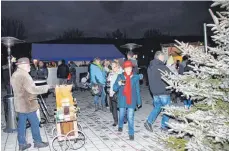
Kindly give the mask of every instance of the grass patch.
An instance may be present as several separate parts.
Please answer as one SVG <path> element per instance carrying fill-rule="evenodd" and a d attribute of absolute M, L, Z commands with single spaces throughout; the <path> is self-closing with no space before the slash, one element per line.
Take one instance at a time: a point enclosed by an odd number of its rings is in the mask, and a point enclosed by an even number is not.
<path fill-rule="evenodd" d="M 188 142 L 188 141 L 182 138 L 178 138 L 171 136 L 165 140 L 167 144 L 167 148 L 168 147 L 177 151 L 185 151 L 186 149 L 185 150 L 186 145 Z"/>

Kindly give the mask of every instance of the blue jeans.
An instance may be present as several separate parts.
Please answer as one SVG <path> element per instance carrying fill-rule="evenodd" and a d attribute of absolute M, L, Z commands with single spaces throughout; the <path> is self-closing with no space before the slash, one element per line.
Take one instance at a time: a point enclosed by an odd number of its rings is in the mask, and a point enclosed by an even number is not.
<path fill-rule="evenodd" d="M 152 97 L 154 98 L 154 108 L 148 117 L 148 123 L 153 124 L 153 123 L 156 119 L 158 115 L 159 115 L 161 111 L 161 107 L 165 106 L 170 104 L 171 100 L 169 95 L 160 95 Z M 169 117 L 167 115 L 163 115 L 162 118 L 161 124 L 161 128 L 166 128 L 167 126 L 166 122 L 170 121 L 169 120 Z"/>
<path fill-rule="evenodd" d="M 28 119 L 31 125 L 32 136 L 34 141 L 34 143 L 41 143 L 42 141 L 40 133 L 39 122 L 39 120 L 37 116 L 36 111 L 35 112 L 27 113 L 18 113 L 18 139 L 19 145 L 25 145 L 26 143 L 26 127 L 27 119 Z"/>
<path fill-rule="evenodd" d="M 127 108 L 119 108 L 119 128 L 123 128 L 124 121 L 124 117 L 127 110 L 128 127 L 129 133 L 128 131 L 129 135 L 134 135 L 134 110 L 136 109 L 130 108 L 125 109 Z"/>
<path fill-rule="evenodd" d="M 188 100 L 184 100 L 184 105 L 188 107 L 189 109 L 192 104 L 192 102 L 189 98 Z"/>
<path fill-rule="evenodd" d="M 103 88 L 101 96 L 99 96 L 95 95 L 94 98 L 94 104 L 98 104 L 97 105 L 99 104 L 99 100 L 101 97 L 101 105 L 105 106 L 105 103 L 106 95 L 104 87 Z"/>

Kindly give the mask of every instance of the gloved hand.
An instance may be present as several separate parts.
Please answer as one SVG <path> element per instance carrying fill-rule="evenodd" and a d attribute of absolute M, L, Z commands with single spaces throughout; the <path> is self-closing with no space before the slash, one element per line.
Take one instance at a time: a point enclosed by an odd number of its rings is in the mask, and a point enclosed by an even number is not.
<path fill-rule="evenodd" d="M 119 82 L 118 80 L 118 85 L 121 86 L 123 85 L 121 79 Z"/>

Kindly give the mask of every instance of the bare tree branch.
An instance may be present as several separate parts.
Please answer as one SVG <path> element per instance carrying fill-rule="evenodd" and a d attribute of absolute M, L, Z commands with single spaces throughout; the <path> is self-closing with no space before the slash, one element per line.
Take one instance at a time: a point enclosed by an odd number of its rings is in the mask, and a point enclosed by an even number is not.
<path fill-rule="evenodd" d="M 69 29 L 63 32 L 64 33 L 60 35 L 56 38 L 59 39 L 73 39 L 80 38 L 84 37 L 84 32 L 80 30 L 77 28 L 75 29 Z"/>
<path fill-rule="evenodd" d="M 162 34 L 159 29 L 148 29 L 150 30 L 146 30 L 143 36 L 143 38 L 150 38 L 162 36 Z"/>
<path fill-rule="evenodd" d="M 127 38 L 127 34 L 125 30 L 123 31 L 125 32 L 120 31 L 120 29 L 118 29 L 110 33 L 106 33 L 106 38 L 120 39 L 126 39 Z"/>
<path fill-rule="evenodd" d="M 26 39 L 25 32 L 25 28 L 24 23 L 20 20 L 10 18 L 2 17 L 1 21 L 2 23 L 1 32 L 2 36 L 10 36 L 15 37 L 19 39 Z"/>

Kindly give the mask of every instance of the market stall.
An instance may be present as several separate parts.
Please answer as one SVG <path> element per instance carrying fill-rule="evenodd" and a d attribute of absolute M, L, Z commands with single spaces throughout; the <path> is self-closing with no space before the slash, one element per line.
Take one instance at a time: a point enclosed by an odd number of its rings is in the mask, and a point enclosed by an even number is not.
<path fill-rule="evenodd" d="M 177 43 L 170 43 L 168 44 L 161 44 L 162 51 L 166 54 L 166 60 L 168 60 L 170 56 L 172 56 L 175 63 L 177 60 L 180 60 L 181 63 L 182 59 L 181 52 L 175 45 Z M 204 45 L 200 42 L 195 42 L 191 43 L 188 43 L 191 45 L 195 47 L 198 47 L 204 50 Z"/>
<path fill-rule="evenodd" d="M 32 59 L 35 59 L 45 61 L 59 61 L 63 59 L 67 62 L 70 61 L 90 61 L 97 57 L 101 58 L 102 60 L 105 59 L 113 59 L 124 58 L 124 56 L 114 45 L 110 44 L 40 44 L 36 43 L 38 44 L 32 44 Z M 57 72 L 57 68 L 48 68 L 49 75 L 48 76 L 47 83 L 51 85 L 55 85 L 58 84 Z M 79 81 L 80 73 L 83 73 L 88 72 L 88 66 L 84 66 L 82 67 L 76 67 L 76 83 L 79 84 Z"/>

